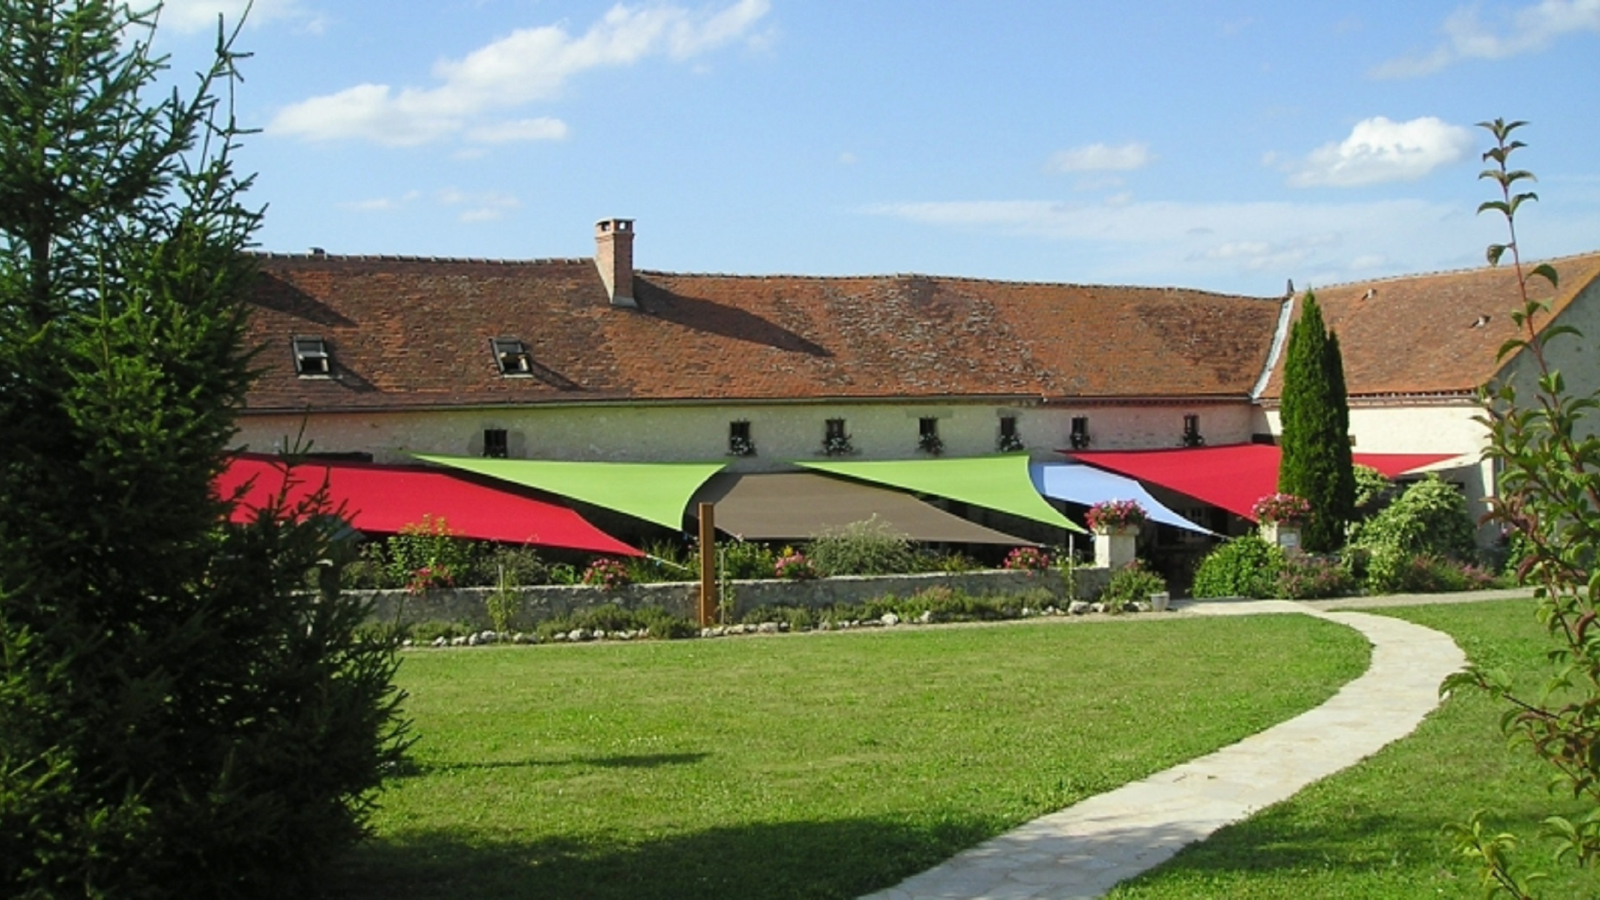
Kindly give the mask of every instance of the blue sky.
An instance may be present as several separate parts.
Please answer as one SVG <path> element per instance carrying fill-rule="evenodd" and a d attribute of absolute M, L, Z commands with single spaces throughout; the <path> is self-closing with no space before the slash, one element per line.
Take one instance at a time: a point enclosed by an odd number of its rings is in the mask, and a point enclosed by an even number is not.
<path fill-rule="evenodd" d="M 515 258 L 592 256 L 594 221 L 613 216 L 637 220 L 636 265 L 665 271 L 836 275 L 908 272 L 996 279 L 1187 287 L 1274 296 L 1284 289 L 1475 265 L 1503 227 L 1473 212 L 1492 186 L 1476 179 L 1488 135 L 1473 123 L 1497 117 L 1529 120 L 1518 162 L 1539 174 L 1540 203 L 1523 208 L 1521 243 L 1537 258 L 1600 250 L 1600 0 L 1445 2 L 1045 2 L 1041 0 L 676 0 L 634 3 L 535 0 L 257 0 L 239 47 L 252 53 L 237 102 L 241 121 L 264 130 L 248 139 L 239 163 L 259 175 L 251 199 L 269 208 L 259 239 L 264 250 Z M 157 42 L 186 73 L 214 39 L 217 12 L 235 17 L 244 0 L 168 0 Z"/>

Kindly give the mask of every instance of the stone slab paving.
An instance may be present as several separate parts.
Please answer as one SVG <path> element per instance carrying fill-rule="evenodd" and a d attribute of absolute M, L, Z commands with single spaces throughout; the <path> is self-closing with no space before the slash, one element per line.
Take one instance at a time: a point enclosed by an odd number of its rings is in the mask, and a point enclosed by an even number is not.
<path fill-rule="evenodd" d="M 1069 900 L 1100 897 L 1115 884 L 1162 863 L 1185 846 L 1298 792 L 1305 786 L 1356 763 L 1412 731 L 1438 703 L 1439 682 L 1466 664 L 1466 657 L 1447 635 L 1405 621 L 1355 612 L 1327 612 L 1284 600 L 1192 605 L 1184 614 L 1217 615 L 1277 613 L 1309 614 L 1355 628 L 1372 642 L 1371 667 L 1321 706 L 1225 748 L 1041 818 L 962 853 L 866 900 Z"/>

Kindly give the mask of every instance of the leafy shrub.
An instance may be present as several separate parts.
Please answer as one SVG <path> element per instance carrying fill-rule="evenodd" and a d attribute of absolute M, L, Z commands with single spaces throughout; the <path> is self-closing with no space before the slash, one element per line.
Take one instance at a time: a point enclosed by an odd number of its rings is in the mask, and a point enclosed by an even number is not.
<path fill-rule="evenodd" d="M 438 621 L 424 621 L 402 626 L 401 630 L 404 636 L 419 644 L 428 644 L 440 637 L 448 639 L 469 634 L 477 630 L 471 625 L 460 622 Z"/>
<path fill-rule="evenodd" d="M 919 571 L 956 574 L 983 570 L 986 566 L 971 557 L 956 551 L 942 552 L 918 551 L 916 567 Z"/>
<path fill-rule="evenodd" d="M 808 607 L 787 605 L 763 605 L 748 611 L 740 617 L 740 622 L 748 624 L 759 624 L 769 622 L 786 623 L 793 632 L 814 627 L 819 620 L 818 611 Z"/>
<path fill-rule="evenodd" d="M 515 587 L 540 585 L 548 583 L 548 567 L 535 548 L 522 545 L 487 544 L 478 546 L 464 576 L 457 580 L 460 585 L 498 587 L 502 584 Z"/>
<path fill-rule="evenodd" d="M 1394 485 L 1391 479 L 1375 468 L 1355 463 L 1353 470 L 1355 482 L 1354 509 L 1358 518 L 1365 518 L 1376 512 L 1380 505 L 1386 501 Z"/>
<path fill-rule="evenodd" d="M 820 573 L 827 576 L 900 574 L 914 571 L 916 560 L 909 541 L 904 537 L 892 531 L 887 523 L 874 516 L 868 520 L 854 523 L 818 536 L 811 541 L 807 549 L 807 556 Z"/>
<path fill-rule="evenodd" d="M 1332 559 L 1297 555 L 1286 559 L 1276 578 L 1274 596 L 1294 600 L 1312 600 L 1350 595 L 1357 591 L 1358 583 L 1349 570 Z"/>
<path fill-rule="evenodd" d="M 453 584 L 456 578 L 466 573 L 471 565 L 474 548 L 473 543 L 451 530 L 446 519 L 424 515 L 422 522 L 405 525 L 400 532 L 388 540 L 385 552 L 390 579 L 414 592 Z"/>
<path fill-rule="evenodd" d="M 903 601 L 896 604 L 896 613 L 904 618 L 914 620 L 929 612 L 933 621 L 942 622 L 984 621 L 1010 618 L 995 599 L 990 597 L 977 597 L 946 586 L 934 586 L 915 593 Z"/>
<path fill-rule="evenodd" d="M 365 590 L 401 588 L 405 582 L 396 580 L 392 573 L 382 542 L 370 541 L 361 545 L 357 557 L 344 565 L 340 572 L 340 586 L 346 589 Z"/>
<path fill-rule="evenodd" d="M 1496 586 L 1498 582 L 1493 572 L 1473 564 L 1430 553 L 1410 554 L 1390 548 L 1381 548 L 1373 553 L 1368 569 L 1368 586 L 1374 590 L 1390 593 L 1437 593 L 1484 589 Z"/>
<path fill-rule="evenodd" d="M 1222 544 L 1204 558 L 1197 570 L 1191 590 L 1194 597 L 1201 598 L 1238 596 L 1261 599 L 1276 596 L 1279 576 L 1286 562 L 1285 551 L 1257 535 L 1251 534 L 1232 539 Z"/>
<path fill-rule="evenodd" d="M 1142 560 L 1135 559 L 1113 573 L 1100 599 L 1110 612 L 1120 612 L 1128 602 L 1147 602 L 1150 594 L 1167 591 L 1167 584 L 1162 576 L 1150 570 Z"/>
<path fill-rule="evenodd" d="M 776 556 L 771 548 L 759 542 L 734 541 L 719 547 L 719 576 L 728 579 L 767 579 L 773 577 Z"/>
<path fill-rule="evenodd" d="M 651 637 L 661 639 L 674 639 L 692 637 L 699 633 L 698 629 L 689 621 L 658 607 L 645 607 L 638 609 L 630 609 L 608 604 L 553 618 L 539 623 L 536 630 L 542 639 L 548 640 L 558 633 L 568 633 L 574 630 L 618 632 L 623 631 L 644 631 Z"/>
<path fill-rule="evenodd" d="M 1389 548 L 1405 557 L 1421 554 L 1441 555 L 1463 560 L 1473 559 L 1476 552 L 1474 523 L 1466 507 L 1465 498 L 1459 489 L 1431 475 L 1412 485 L 1394 502 L 1354 529 L 1352 543 L 1370 548 L 1376 556 L 1381 548 Z"/>

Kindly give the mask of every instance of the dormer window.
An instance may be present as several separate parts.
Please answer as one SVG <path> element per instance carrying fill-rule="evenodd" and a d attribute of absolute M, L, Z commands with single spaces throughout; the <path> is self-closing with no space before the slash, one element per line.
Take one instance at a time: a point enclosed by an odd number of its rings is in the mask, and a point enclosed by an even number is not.
<path fill-rule="evenodd" d="M 301 337 L 292 338 L 292 346 L 296 374 L 302 378 L 331 378 L 331 357 L 325 341 L 319 337 Z"/>
<path fill-rule="evenodd" d="M 496 338 L 491 341 L 493 355 L 499 371 L 504 376 L 520 376 L 531 375 L 533 370 L 531 355 L 522 341 L 512 338 Z"/>

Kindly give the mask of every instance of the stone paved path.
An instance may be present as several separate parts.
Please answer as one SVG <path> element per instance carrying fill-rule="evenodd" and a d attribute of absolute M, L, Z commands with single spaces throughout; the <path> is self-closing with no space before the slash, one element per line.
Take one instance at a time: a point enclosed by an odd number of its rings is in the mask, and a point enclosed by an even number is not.
<path fill-rule="evenodd" d="M 1184 613 L 1208 615 L 1294 613 L 1313 615 L 1360 630 L 1373 645 L 1370 668 L 1321 706 L 1228 747 L 1044 817 L 966 851 L 867 900 L 1065 900 L 1100 897 L 1115 884 L 1151 868 L 1223 826 L 1290 797 L 1305 786 L 1353 764 L 1411 732 L 1437 704 L 1441 679 L 1466 665 L 1465 656 L 1447 635 L 1400 620 L 1355 612 L 1327 612 L 1284 600 L 1194 605 Z"/>

